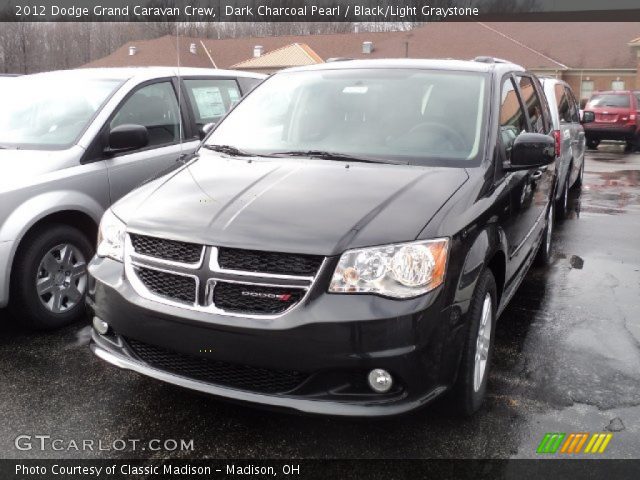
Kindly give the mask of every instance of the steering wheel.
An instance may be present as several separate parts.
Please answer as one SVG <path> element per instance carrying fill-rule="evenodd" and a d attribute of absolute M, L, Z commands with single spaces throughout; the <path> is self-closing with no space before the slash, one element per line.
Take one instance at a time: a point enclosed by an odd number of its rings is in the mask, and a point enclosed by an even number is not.
<path fill-rule="evenodd" d="M 441 132 L 450 145 L 452 150 L 465 150 L 467 147 L 467 141 L 460 133 L 448 125 L 434 121 L 426 121 L 428 122 L 423 122 L 413 127 L 409 132 L 411 134 L 418 133 L 422 131 L 427 131 L 432 134 L 434 130 Z"/>

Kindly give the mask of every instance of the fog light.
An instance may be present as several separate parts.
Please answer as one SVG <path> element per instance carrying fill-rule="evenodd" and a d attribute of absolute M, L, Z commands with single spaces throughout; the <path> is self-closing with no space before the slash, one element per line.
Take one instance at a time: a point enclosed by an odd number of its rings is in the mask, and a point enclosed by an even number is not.
<path fill-rule="evenodd" d="M 385 370 L 381 369 L 373 369 L 368 375 L 368 382 L 371 389 L 377 393 L 384 393 L 388 392 L 391 388 L 393 384 L 393 380 L 391 374 Z"/>
<path fill-rule="evenodd" d="M 93 317 L 93 326 L 96 331 L 100 334 L 102 335 L 106 335 L 108 333 L 109 329 L 109 324 L 106 322 L 97 317 Z"/>

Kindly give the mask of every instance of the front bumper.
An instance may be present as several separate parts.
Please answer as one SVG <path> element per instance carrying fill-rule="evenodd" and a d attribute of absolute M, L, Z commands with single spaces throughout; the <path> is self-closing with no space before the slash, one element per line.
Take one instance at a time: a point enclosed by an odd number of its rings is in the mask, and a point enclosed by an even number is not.
<path fill-rule="evenodd" d="M 369 417 L 401 414 L 424 405 L 445 391 L 453 379 L 459 358 L 457 345 L 462 340 L 461 323 L 451 324 L 450 318 L 460 319 L 460 312 L 450 314 L 456 307 L 444 308 L 439 289 L 418 299 L 399 301 L 364 295 L 328 295 L 323 290 L 321 277 L 313 288 L 304 304 L 279 318 L 266 320 L 202 313 L 156 303 L 138 296 L 124 276 L 122 264 L 108 259 L 94 259 L 90 267 L 92 278 L 88 302 L 93 314 L 110 324 L 111 330 L 105 337 L 94 331 L 91 347 L 97 356 L 114 365 L 169 383 L 236 401 L 248 402 L 306 413 Z M 142 357 L 131 345 L 133 341 L 160 348 L 178 356 L 261 369 L 269 376 L 272 372 L 296 370 L 305 379 L 291 390 L 265 393 L 249 387 L 204 380 L 188 373 L 172 371 Z M 383 394 L 374 393 L 366 383 L 367 374 L 373 368 L 384 368 L 395 378 L 394 388 Z"/>

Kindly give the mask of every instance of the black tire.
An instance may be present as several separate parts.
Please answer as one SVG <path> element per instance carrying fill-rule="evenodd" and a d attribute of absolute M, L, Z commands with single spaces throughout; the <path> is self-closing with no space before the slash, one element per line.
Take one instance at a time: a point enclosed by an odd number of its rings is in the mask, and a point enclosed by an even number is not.
<path fill-rule="evenodd" d="M 459 415 L 470 416 L 480 409 L 485 399 L 494 343 L 497 305 L 496 306 L 497 292 L 495 280 L 491 270 L 485 269 L 481 274 L 475 289 L 468 315 L 469 319 L 469 327 L 457 379 L 452 391 L 453 406 Z M 476 357 L 479 346 L 478 340 L 483 317 L 484 304 L 487 296 L 491 299 L 490 310 L 491 322 L 489 335 L 489 344 L 486 356 L 486 362 L 481 381 L 477 383 L 475 382 L 476 372 Z"/>
<path fill-rule="evenodd" d="M 568 202 L 570 186 L 570 181 L 571 165 L 565 179 L 564 185 L 562 188 L 562 193 L 560 199 L 556 201 L 556 216 L 558 220 L 563 220 L 567 218 L 568 212 Z"/>
<path fill-rule="evenodd" d="M 53 330 L 68 325 L 81 319 L 85 312 L 85 298 L 87 287 L 86 267 L 93 254 L 93 245 L 81 231 L 75 228 L 60 224 L 53 224 L 41 228 L 33 232 L 24 239 L 17 254 L 12 268 L 11 283 L 10 306 L 15 319 L 21 322 L 29 328 L 39 330 Z M 63 298 L 60 302 L 60 313 L 55 313 L 46 307 L 37 290 L 36 283 L 41 276 L 41 263 L 50 251 L 61 245 L 69 245 L 77 249 L 71 255 L 80 273 L 83 261 L 85 274 L 73 273 L 77 277 L 77 282 L 84 280 L 84 287 L 75 289 L 82 292 L 79 299 Z M 61 283 L 74 281 L 60 279 Z M 61 277 L 70 272 L 60 272 Z"/>
<path fill-rule="evenodd" d="M 580 168 L 578 176 L 572 188 L 581 189 L 582 185 L 583 185 L 583 179 L 584 175 L 585 163 L 586 159 L 584 157 Z"/>
<path fill-rule="evenodd" d="M 600 143 L 600 140 L 587 138 L 586 141 L 587 148 L 591 150 L 596 150 Z"/>
<path fill-rule="evenodd" d="M 546 224 L 538 251 L 534 262 L 536 266 L 540 266 L 542 267 L 547 266 L 551 263 L 553 248 L 553 241 L 552 243 L 555 212 L 554 206 L 555 202 L 550 202 L 548 211 Z"/>

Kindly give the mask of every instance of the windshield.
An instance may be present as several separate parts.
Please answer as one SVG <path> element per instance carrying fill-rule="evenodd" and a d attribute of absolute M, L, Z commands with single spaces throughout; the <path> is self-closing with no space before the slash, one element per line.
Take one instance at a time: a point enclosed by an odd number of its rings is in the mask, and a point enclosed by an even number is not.
<path fill-rule="evenodd" d="M 466 161 L 475 158 L 480 147 L 485 101 L 485 75 L 477 73 L 404 69 L 338 69 L 336 70 L 293 72 L 278 74 L 263 83 L 232 111 L 207 140 L 209 146 L 222 145 L 255 154 L 274 154 L 288 152 L 328 152 L 364 158 L 395 159 L 416 163 L 434 158 Z"/>
<path fill-rule="evenodd" d="M 589 107 L 623 107 L 625 108 L 630 107 L 630 98 L 629 94 L 596 94 L 592 96 L 589 102 Z"/>
<path fill-rule="evenodd" d="M 8 82 L 4 82 L 0 100 L 0 146 L 7 148 L 64 148 L 73 144 L 105 101 L 122 82 L 115 80 L 77 78 L 70 76 L 44 76 L 14 78 Z"/>

